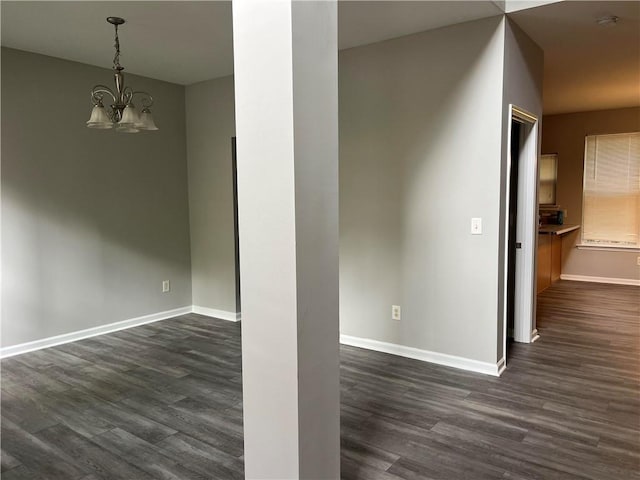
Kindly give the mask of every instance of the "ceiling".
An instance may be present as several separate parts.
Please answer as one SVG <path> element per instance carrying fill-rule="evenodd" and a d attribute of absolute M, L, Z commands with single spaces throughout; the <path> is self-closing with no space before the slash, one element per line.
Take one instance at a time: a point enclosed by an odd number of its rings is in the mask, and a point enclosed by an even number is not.
<path fill-rule="evenodd" d="M 401 36 L 497 15 L 501 14 L 502 10 L 492 1 L 452 1 L 340 1 L 338 9 L 339 37 L 339 48 L 344 49 L 368 44 Z"/>
<path fill-rule="evenodd" d="M 1 45 L 9 47 L 108 68 L 112 67 L 114 35 L 114 27 L 106 22 L 106 16 L 118 16 L 126 19 L 126 24 L 119 27 L 121 50 L 121 63 L 128 72 L 180 84 L 187 84 L 232 74 L 233 66 L 231 2 L 226 2 L 84 1 L 44 1 L 40 2 L 20 1 L 1 1 Z"/>
<path fill-rule="evenodd" d="M 119 29 L 122 53 L 120 62 L 129 72 L 184 85 L 232 74 L 233 67 L 231 2 L 221 1 L 131 1 L 34 2 L 26 1 L 1 1 L 2 21 L 1 42 L 4 46 L 109 68 L 113 57 L 113 27 L 105 21 L 107 16 L 121 16 L 128 22 Z M 430 2 L 403 1 L 381 2 L 356 1 L 339 3 L 339 47 L 343 49 L 453 24 L 500 14 L 501 10 L 492 1 Z"/>
<path fill-rule="evenodd" d="M 509 16 L 545 51 L 544 86 L 544 114 L 552 114 L 640 106 L 640 2 L 632 1 L 612 2 L 590 1 L 571 1 L 557 3 L 514 13 Z M 614 26 L 604 27 L 597 24 L 595 20 L 607 15 L 616 15 L 621 20 Z"/>
<path fill-rule="evenodd" d="M 121 16 L 128 22 L 120 28 L 121 62 L 128 72 L 184 85 L 232 74 L 233 66 L 231 2 L 221 1 L 75 1 L 61 2 L 1 1 L 1 44 L 5 46 L 109 68 L 113 57 L 113 27 L 104 20 L 108 16 Z M 544 109 L 546 114 L 640 105 L 640 2 L 578 1 L 547 3 L 552 0 L 522 1 L 518 3 L 508 0 L 505 8 L 511 12 L 515 6 L 540 6 L 514 12 L 509 15 L 545 52 Z M 339 6 L 339 48 L 345 49 L 431 29 L 501 14 L 506 2 L 480 1 L 340 1 Z M 617 15 L 621 20 L 615 27 L 599 27 L 594 20 L 606 14 Z"/>

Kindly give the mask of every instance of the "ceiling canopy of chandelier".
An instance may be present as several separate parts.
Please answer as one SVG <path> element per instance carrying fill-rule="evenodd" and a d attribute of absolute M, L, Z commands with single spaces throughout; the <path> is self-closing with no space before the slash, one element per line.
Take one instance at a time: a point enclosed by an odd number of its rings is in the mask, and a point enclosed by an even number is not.
<path fill-rule="evenodd" d="M 118 35 L 118 26 L 125 23 L 124 19 L 117 17 L 108 17 L 106 21 L 115 26 L 115 53 L 113 64 L 115 91 L 104 85 L 95 85 L 91 91 L 91 99 L 94 106 L 87 124 L 88 128 L 103 129 L 115 128 L 117 132 L 133 133 L 144 131 L 159 130 L 154 122 L 150 108 L 153 104 L 153 98 L 149 93 L 141 91 L 135 91 L 124 85 L 124 69 L 119 63 L 120 47 Z M 103 100 L 107 94 L 113 101 L 109 109 L 104 108 Z M 142 110 L 139 114 L 133 102 L 134 97 L 139 98 L 142 106 Z"/>

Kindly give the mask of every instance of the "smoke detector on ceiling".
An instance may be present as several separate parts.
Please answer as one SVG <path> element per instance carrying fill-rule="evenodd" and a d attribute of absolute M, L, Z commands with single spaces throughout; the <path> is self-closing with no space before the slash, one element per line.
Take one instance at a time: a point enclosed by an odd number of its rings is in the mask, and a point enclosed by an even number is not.
<path fill-rule="evenodd" d="M 596 22 L 599 26 L 605 27 L 609 27 L 614 26 L 619 22 L 619 17 L 618 17 L 614 15 L 606 15 L 608 16 L 604 16 L 597 19 Z"/>

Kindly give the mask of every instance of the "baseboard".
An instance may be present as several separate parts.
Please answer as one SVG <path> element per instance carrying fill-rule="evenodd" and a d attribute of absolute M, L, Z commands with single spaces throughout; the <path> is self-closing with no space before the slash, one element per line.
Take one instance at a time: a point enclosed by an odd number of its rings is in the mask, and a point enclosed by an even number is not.
<path fill-rule="evenodd" d="M 500 362 L 495 363 L 483 362 L 471 359 L 424 350 L 411 347 L 341 334 L 340 339 L 341 343 L 347 345 L 391 354 L 464 370 L 479 373 L 495 376 L 499 376 L 501 372 Z M 504 360 L 500 361 L 504 364 Z"/>
<path fill-rule="evenodd" d="M 190 313 L 193 311 L 192 306 L 186 306 L 179 308 L 138 317 L 109 324 L 51 337 L 21 344 L 0 348 L 0 358 L 5 358 L 33 351 L 51 347 L 84 339 L 154 322 Z"/>
<path fill-rule="evenodd" d="M 608 277 L 586 276 L 581 275 L 561 274 L 560 279 L 563 280 L 589 282 L 610 284 L 629 285 L 636 286 L 640 286 L 640 279 L 634 279 L 618 278 Z"/>
<path fill-rule="evenodd" d="M 540 336 L 537 329 L 534 329 L 531 334 L 531 338 L 530 343 L 533 343 L 539 340 Z"/>
<path fill-rule="evenodd" d="M 497 362 L 497 367 L 496 365 L 497 371 L 497 376 L 501 376 L 501 375 L 504 371 L 506 368 L 506 359 L 507 358 L 503 357 Z"/>
<path fill-rule="evenodd" d="M 198 314 L 216 318 L 219 319 L 236 322 L 241 320 L 241 314 L 239 311 L 238 313 L 227 311 L 219 310 L 201 306 L 193 305 L 192 312 Z"/>

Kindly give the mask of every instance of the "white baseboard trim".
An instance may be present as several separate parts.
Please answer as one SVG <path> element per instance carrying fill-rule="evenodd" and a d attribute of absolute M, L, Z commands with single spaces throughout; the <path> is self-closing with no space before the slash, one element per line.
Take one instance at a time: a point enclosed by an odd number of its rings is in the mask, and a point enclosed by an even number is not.
<path fill-rule="evenodd" d="M 483 362 L 471 359 L 429 351 L 406 346 L 357 337 L 340 334 L 340 341 L 342 344 L 391 354 L 464 370 L 495 376 L 500 376 L 500 362 L 495 363 Z"/>
<path fill-rule="evenodd" d="M 241 313 L 219 310 L 201 306 L 193 305 L 192 312 L 198 314 L 213 317 L 219 319 L 231 321 L 236 322 L 241 320 Z"/>
<path fill-rule="evenodd" d="M 581 275 L 561 274 L 560 279 L 563 280 L 576 281 L 589 282 L 611 284 L 629 285 L 636 286 L 640 286 L 640 279 L 632 279 L 618 278 L 608 277 L 586 276 Z"/>
<path fill-rule="evenodd" d="M 497 366 L 497 376 L 501 376 L 501 375 L 504 371 L 506 368 L 506 359 L 507 358 L 503 357 L 498 361 Z"/>
<path fill-rule="evenodd" d="M 190 313 L 192 312 L 192 305 L 179 308 L 138 317 L 126 320 L 69 333 L 46 338 L 21 344 L 0 348 L 0 358 L 5 358 L 33 351 L 51 347 L 84 339 L 154 322 Z"/>
<path fill-rule="evenodd" d="M 530 343 L 533 343 L 539 340 L 540 336 L 537 329 L 534 329 L 531 334 L 531 339 Z"/>

